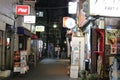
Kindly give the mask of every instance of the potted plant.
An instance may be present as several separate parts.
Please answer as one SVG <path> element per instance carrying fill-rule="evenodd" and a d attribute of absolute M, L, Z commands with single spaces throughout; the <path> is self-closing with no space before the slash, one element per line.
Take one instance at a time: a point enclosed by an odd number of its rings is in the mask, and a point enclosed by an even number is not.
<path fill-rule="evenodd" d="M 81 80 L 86 80 L 86 71 L 85 70 L 81 70 Z"/>
<path fill-rule="evenodd" d="M 98 80 L 98 75 L 96 74 L 89 74 L 88 76 L 88 80 Z"/>

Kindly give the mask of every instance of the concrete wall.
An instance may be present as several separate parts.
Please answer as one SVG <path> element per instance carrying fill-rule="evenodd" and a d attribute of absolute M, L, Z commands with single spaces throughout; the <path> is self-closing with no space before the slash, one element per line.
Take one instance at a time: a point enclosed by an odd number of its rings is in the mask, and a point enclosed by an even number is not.
<path fill-rule="evenodd" d="M 0 69 L 2 66 L 2 69 L 5 65 L 5 53 L 4 55 L 5 51 L 5 43 L 4 39 L 5 41 L 5 36 L 6 24 L 13 25 L 14 25 L 14 7 L 13 9 L 15 2 L 16 4 L 17 0 L 0 0 L 0 30 L 3 31 L 3 35 L 2 38 L 3 36 L 3 41 L 4 41 L 1 48 L 2 50 L 2 52 L 0 52 L 0 58 L 1 56 L 0 61 Z"/>
<path fill-rule="evenodd" d="M 0 21 L 8 24 L 13 25 L 14 23 L 14 7 L 16 2 L 17 4 L 17 0 L 0 0 Z"/>
<path fill-rule="evenodd" d="M 31 24 L 25 24 L 23 21 L 23 16 L 19 16 L 17 19 L 17 26 L 19 27 L 23 27 L 28 30 L 30 31 L 31 29 Z"/>

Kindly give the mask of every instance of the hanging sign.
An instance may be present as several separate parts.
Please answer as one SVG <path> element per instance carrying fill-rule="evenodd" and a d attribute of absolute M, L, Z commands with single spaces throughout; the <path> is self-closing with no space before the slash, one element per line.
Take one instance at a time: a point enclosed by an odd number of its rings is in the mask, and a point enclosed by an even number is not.
<path fill-rule="evenodd" d="M 107 16 L 116 17 L 120 17 L 120 0 L 90 0 L 90 15 L 96 15 Z"/>
<path fill-rule="evenodd" d="M 45 30 L 45 26 L 36 26 L 36 31 L 39 32 L 44 32 Z"/>
<path fill-rule="evenodd" d="M 66 28 L 73 29 L 71 28 L 75 27 L 76 24 L 74 19 L 69 17 L 63 17 L 63 27 L 68 27 Z"/>
<path fill-rule="evenodd" d="M 24 23 L 35 23 L 36 21 L 36 16 L 32 15 L 28 15 L 30 16 L 24 16 Z"/>
<path fill-rule="evenodd" d="M 77 10 L 77 2 L 69 2 L 68 5 L 69 5 L 68 12 L 70 14 L 76 14 Z"/>
<path fill-rule="evenodd" d="M 30 6 L 26 5 L 17 5 L 16 8 L 16 14 L 19 15 L 26 15 L 30 14 Z"/>

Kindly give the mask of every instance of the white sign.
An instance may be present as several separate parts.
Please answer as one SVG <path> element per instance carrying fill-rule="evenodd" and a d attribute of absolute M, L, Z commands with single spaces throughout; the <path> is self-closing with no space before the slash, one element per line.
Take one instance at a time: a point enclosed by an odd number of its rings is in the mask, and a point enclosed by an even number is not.
<path fill-rule="evenodd" d="M 107 16 L 116 17 L 120 17 L 120 0 L 90 0 L 90 15 L 96 15 Z"/>
<path fill-rule="evenodd" d="M 43 17 L 43 12 L 41 11 L 39 12 L 38 12 L 35 14 L 39 17 Z"/>
<path fill-rule="evenodd" d="M 78 74 L 79 66 L 71 66 L 70 69 L 70 77 L 73 78 L 78 78 Z"/>
<path fill-rule="evenodd" d="M 36 17 L 34 16 L 24 16 L 24 23 L 35 23 L 36 19 Z"/>
<path fill-rule="evenodd" d="M 74 27 L 75 27 L 76 24 L 74 19 L 69 17 L 63 17 L 63 27 L 66 27 L 72 29 Z"/>
<path fill-rule="evenodd" d="M 77 2 L 69 2 L 68 5 L 69 5 L 68 12 L 70 14 L 76 14 L 77 10 Z"/>
<path fill-rule="evenodd" d="M 36 26 L 36 31 L 39 32 L 44 32 L 45 30 L 45 26 Z"/>

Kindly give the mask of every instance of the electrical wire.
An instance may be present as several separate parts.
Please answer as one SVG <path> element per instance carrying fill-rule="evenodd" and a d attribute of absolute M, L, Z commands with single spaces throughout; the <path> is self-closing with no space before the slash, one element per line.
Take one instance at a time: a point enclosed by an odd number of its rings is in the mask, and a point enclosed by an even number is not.
<path fill-rule="evenodd" d="M 38 8 L 41 9 L 62 9 L 70 7 L 68 6 L 62 6 L 58 7 L 36 7 L 37 10 Z"/>
<path fill-rule="evenodd" d="M 67 8 L 73 5 L 74 4 L 65 6 L 53 7 L 41 7 L 37 6 L 39 7 L 36 6 L 36 9 L 39 9 L 37 8 L 42 9 L 62 9 Z"/>

